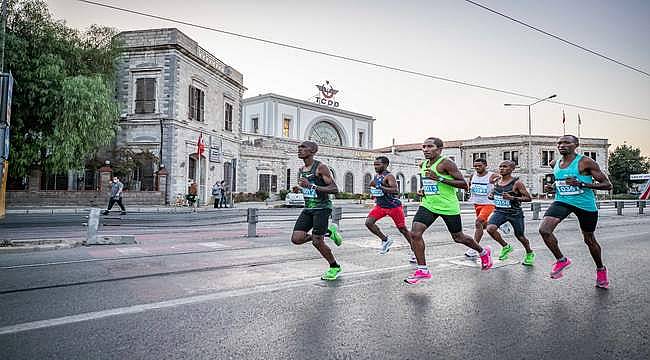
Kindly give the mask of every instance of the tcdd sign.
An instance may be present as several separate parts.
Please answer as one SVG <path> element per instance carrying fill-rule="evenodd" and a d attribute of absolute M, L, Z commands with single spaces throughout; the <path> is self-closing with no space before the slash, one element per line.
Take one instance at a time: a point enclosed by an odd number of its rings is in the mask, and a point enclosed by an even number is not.
<path fill-rule="evenodd" d="M 316 96 L 316 103 L 324 105 L 335 107 L 339 107 L 339 103 L 333 98 L 338 92 L 338 90 L 335 90 L 327 80 L 326 83 L 322 85 L 316 85 L 316 86 L 320 92 L 320 96 Z"/>

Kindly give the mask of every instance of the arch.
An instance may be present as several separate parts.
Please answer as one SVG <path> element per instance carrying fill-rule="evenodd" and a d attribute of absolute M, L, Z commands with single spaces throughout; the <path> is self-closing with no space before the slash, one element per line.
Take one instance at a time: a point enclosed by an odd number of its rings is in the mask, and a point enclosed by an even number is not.
<path fill-rule="evenodd" d="M 345 129 L 345 128 L 341 122 L 330 116 L 323 115 L 314 118 L 309 124 L 305 130 L 304 137 L 308 140 L 314 127 L 321 122 L 326 122 L 333 126 L 338 132 L 339 136 L 341 139 L 341 146 L 346 146 L 344 147 L 350 146 L 348 141 L 349 135 Z"/>
<path fill-rule="evenodd" d="M 354 174 L 353 176 L 352 172 L 347 172 L 345 175 L 344 191 L 348 193 L 354 193 Z"/>
<path fill-rule="evenodd" d="M 413 175 L 411 178 L 410 183 L 410 192 L 414 193 L 418 191 L 418 187 L 419 183 L 417 175 Z"/>
<path fill-rule="evenodd" d="M 401 194 L 405 192 L 405 179 L 404 175 L 401 172 L 397 174 L 396 175 L 395 177 L 397 182 L 399 193 Z"/>
<path fill-rule="evenodd" d="M 369 190 L 370 184 L 372 180 L 372 176 L 370 173 L 366 173 L 364 176 L 363 181 L 363 189 L 362 193 L 369 193 Z"/>

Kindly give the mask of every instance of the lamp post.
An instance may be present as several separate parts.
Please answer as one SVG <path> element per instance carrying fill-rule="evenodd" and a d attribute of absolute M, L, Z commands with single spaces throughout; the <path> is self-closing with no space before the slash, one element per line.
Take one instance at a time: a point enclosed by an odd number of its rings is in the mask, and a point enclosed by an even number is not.
<path fill-rule="evenodd" d="M 528 107 L 528 154 L 527 159 L 528 159 L 527 163 L 528 171 L 528 188 L 532 193 L 532 132 L 531 111 L 531 107 L 539 103 L 556 97 L 558 95 L 554 94 L 530 104 L 521 104 L 507 103 L 503 106 L 511 106 Z"/>

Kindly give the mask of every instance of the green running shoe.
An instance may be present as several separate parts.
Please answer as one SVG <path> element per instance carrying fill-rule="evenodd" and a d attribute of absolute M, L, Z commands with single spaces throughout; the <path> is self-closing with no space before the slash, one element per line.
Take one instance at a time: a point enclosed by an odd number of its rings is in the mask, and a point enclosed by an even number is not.
<path fill-rule="evenodd" d="M 523 265 L 529 266 L 533 266 L 535 258 L 535 253 L 533 252 L 529 252 L 531 253 L 526 253 L 526 254 L 523 261 L 522 262 Z"/>
<path fill-rule="evenodd" d="M 337 245 L 335 246 L 339 246 L 342 244 L 343 240 L 342 236 L 339 233 L 335 224 L 330 224 L 332 225 L 329 225 L 328 229 L 330 232 L 330 237 L 332 241 Z"/>
<path fill-rule="evenodd" d="M 503 261 L 508 259 L 508 256 L 513 250 L 512 246 L 509 244 L 503 247 L 502 246 L 498 259 L 499 257 L 499 260 Z"/>
<path fill-rule="evenodd" d="M 339 274 L 341 271 L 341 267 L 330 267 L 321 277 L 322 280 L 325 280 L 332 281 L 337 279 Z"/>

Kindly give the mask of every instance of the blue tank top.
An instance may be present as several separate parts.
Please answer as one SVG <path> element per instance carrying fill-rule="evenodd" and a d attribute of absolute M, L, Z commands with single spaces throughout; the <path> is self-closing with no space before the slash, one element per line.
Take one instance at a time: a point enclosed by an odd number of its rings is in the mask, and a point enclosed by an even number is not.
<path fill-rule="evenodd" d="M 382 187 L 384 178 L 391 173 L 386 171 L 380 174 L 376 174 L 374 178 L 374 182 L 375 186 L 370 188 L 371 194 L 375 199 L 376 205 L 382 208 L 395 208 L 400 206 L 401 204 L 400 200 L 396 198 L 395 194 L 390 194 L 383 191 Z"/>
<path fill-rule="evenodd" d="M 579 164 L 584 155 L 576 154 L 576 157 L 567 168 L 560 168 L 561 158 L 556 162 L 554 168 L 555 184 L 556 192 L 555 201 L 565 203 L 587 211 L 593 212 L 597 212 L 596 199 L 593 190 L 588 188 L 582 188 L 575 186 L 566 185 L 566 179 L 570 177 L 575 177 L 580 182 L 589 183 L 593 183 L 593 178 L 589 175 L 582 175 L 579 171 Z"/>

